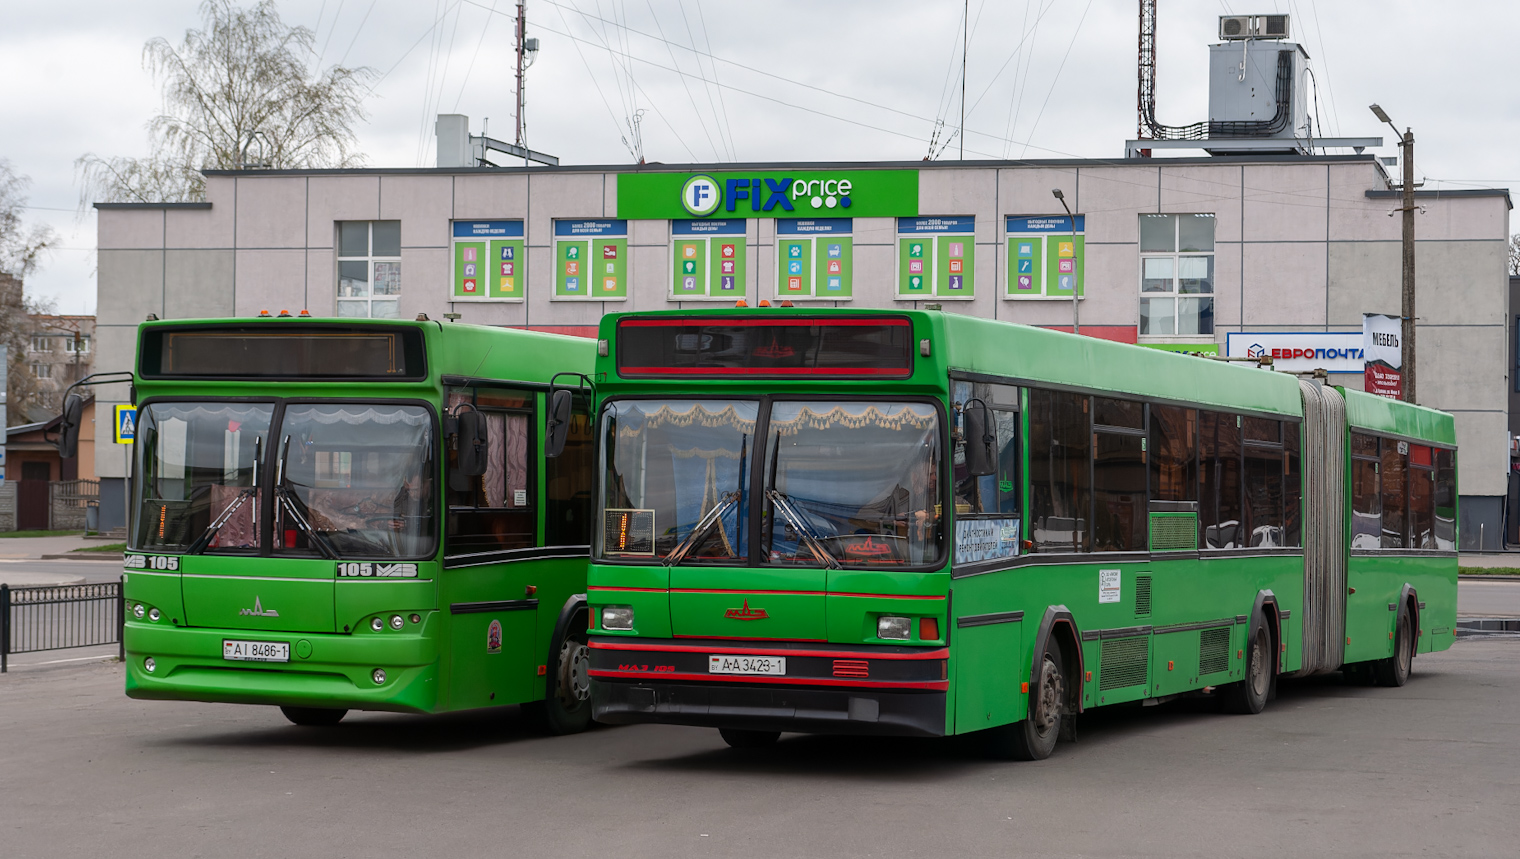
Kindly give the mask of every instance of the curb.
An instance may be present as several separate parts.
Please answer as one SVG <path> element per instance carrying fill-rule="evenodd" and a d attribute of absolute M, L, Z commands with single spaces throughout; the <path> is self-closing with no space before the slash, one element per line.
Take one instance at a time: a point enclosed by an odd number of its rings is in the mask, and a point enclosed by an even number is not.
<path fill-rule="evenodd" d="M 98 552 L 72 552 L 57 554 L 44 554 L 40 556 L 39 560 L 77 560 L 122 562 L 125 557 L 121 554 Z"/>
<path fill-rule="evenodd" d="M 1459 574 L 1459 581 L 1493 581 L 1520 582 L 1520 575 L 1475 575 Z"/>

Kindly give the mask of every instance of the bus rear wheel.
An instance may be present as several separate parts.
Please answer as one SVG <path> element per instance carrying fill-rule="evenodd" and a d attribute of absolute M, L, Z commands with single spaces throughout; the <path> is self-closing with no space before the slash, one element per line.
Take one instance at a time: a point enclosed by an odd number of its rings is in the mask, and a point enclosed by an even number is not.
<path fill-rule="evenodd" d="M 780 731 L 768 731 L 720 728 L 719 731 L 722 738 L 731 748 L 740 749 L 750 749 L 767 747 L 776 743 L 780 735 Z"/>
<path fill-rule="evenodd" d="M 1024 720 L 989 731 L 990 750 L 995 757 L 1026 761 L 1043 760 L 1052 754 L 1059 738 L 1065 713 L 1066 685 L 1063 668 L 1063 653 L 1059 642 L 1053 637 L 1048 640 L 1043 656 L 1040 680 L 1028 702 L 1029 712 Z"/>
<path fill-rule="evenodd" d="M 555 655 L 555 663 L 547 673 L 549 681 L 545 699 L 525 706 L 536 719 L 552 734 L 563 735 L 581 732 L 589 727 L 591 720 L 591 710 L 589 670 L 589 648 L 584 636 L 573 636 L 562 641 Z"/>
<path fill-rule="evenodd" d="M 295 725 L 310 727 L 328 727 L 337 725 L 345 716 L 348 711 L 344 709 L 298 707 L 280 706 L 281 711 L 286 718 Z"/>
<path fill-rule="evenodd" d="M 1258 626 L 1246 650 L 1245 679 L 1225 687 L 1223 691 L 1223 704 L 1226 712 L 1251 715 L 1259 713 L 1264 709 L 1271 692 L 1273 663 L 1272 656 L 1272 640 L 1266 624 Z"/>
<path fill-rule="evenodd" d="M 1412 670 L 1413 646 L 1413 623 L 1408 611 L 1402 611 L 1398 619 L 1395 640 L 1395 647 L 1392 655 L 1373 664 L 1374 678 L 1378 685 L 1390 687 L 1400 687 L 1406 684 Z"/>

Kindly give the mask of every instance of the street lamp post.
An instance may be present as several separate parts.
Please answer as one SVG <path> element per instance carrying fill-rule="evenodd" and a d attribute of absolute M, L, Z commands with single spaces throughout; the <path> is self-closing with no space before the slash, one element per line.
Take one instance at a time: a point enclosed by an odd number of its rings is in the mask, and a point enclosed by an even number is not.
<path fill-rule="evenodd" d="M 1376 103 L 1369 107 L 1379 120 L 1387 124 L 1400 136 L 1403 166 L 1402 239 L 1401 338 L 1401 384 L 1403 401 L 1416 403 L 1416 325 L 1415 268 L 1415 230 L 1414 135 L 1409 127 L 1401 134 L 1384 110 Z"/>
<path fill-rule="evenodd" d="M 1075 217 L 1065 200 L 1062 189 L 1052 189 L 1053 196 L 1060 202 L 1067 213 L 1071 227 L 1071 234 L 1073 249 L 1073 271 L 1072 294 L 1073 330 L 1075 334 L 1080 334 L 1078 275 L 1076 270 Z"/>

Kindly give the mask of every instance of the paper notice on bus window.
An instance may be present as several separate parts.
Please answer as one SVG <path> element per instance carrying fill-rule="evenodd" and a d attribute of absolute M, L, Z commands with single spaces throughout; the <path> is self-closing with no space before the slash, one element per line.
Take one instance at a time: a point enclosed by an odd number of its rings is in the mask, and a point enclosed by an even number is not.
<path fill-rule="evenodd" d="M 1117 569 L 1099 571 L 1099 603 L 1119 603 L 1121 594 L 1121 571 Z"/>

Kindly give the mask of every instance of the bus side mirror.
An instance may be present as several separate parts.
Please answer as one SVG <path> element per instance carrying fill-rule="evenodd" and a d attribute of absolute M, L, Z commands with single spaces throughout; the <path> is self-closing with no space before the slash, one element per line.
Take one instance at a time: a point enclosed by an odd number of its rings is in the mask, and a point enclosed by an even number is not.
<path fill-rule="evenodd" d="M 964 430 L 965 460 L 968 472 L 973 476 L 993 475 L 996 471 L 997 452 L 996 448 L 997 432 L 996 419 L 983 401 L 974 399 L 967 403 L 962 413 Z"/>
<path fill-rule="evenodd" d="M 551 391 L 545 433 L 545 458 L 554 458 L 561 455 L 565 447 L 570 426 L 572 406 L 572 392 L 567 389 L 556 389 Z"/>
<path fill-rule="evenodd" d="M 479 412 L 472 409 L 457 415 L 456 453 L 456 475 L 463 477 L 473 477 L 482 475 L 486 472 L 488 438 L 485 417 Z"/>
<path fill-rule="evenodd" d="M 77 394 L 70 393 L 65 399 L 62 409 L 62 418 L 56 441 L 56 446 L 61 458 L 66 459 L 75 458 L 77 451 L 84 399 Z"/>

